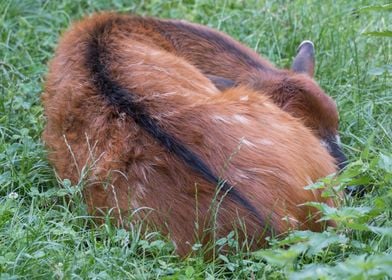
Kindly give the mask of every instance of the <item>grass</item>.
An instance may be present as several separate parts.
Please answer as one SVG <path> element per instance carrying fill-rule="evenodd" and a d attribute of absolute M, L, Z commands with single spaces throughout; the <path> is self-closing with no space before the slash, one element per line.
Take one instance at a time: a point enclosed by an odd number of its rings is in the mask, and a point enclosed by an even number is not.
<path fill-rule="evenodd" d="M 155 279 L 211 279 L 215 278 L 254 279 L 384 279 L 392 278 L 392 127 L 391 37 L 385 37 L 391 29 L 391 6 L 365 8 L 373 1 L 312 1 L 308 0 L 288 1 L 276 1 L 186 0 L 177 2 L 156 0 L 142 1 L 105 0 L 62 1 L 4 0 L 0 2 L 0 279 L 87 279 Z M 301 40 L 310 39 L 315 42 L 317 54 L 317 67 L 316 78 L 324 89 L 336 100 L 340 111 L 342 140 L 352 163 L 347 171 L 336 180 L 340 184 L 365 183 L 370 190 L 363 198 L 347 198 L 339 209 L 314 204 L 325 214 L 339 221 L 339 227 L 322 233 L 294 232 L 282 240 L 270 239 L 270 248 L 251 253 L 239 250 L 227 255 L 219 255 L 211 262 L 204 261 L 202 253 L 182 260 L 175 255 L 172 245 L 155 231 L 142 236 L 137 226 L 129 231 L 112 227 L 109 222 L 98 228 L 87 212 L 80 193 L 83 186 L 71 186 L 68 180 L 58 180 L 47 161 L 40 136 L 45 121 L 40 99 L 47 61 L 52 55 L 60 34 L 74 20 L 94 11 L 105 9 L 136 12 L 147 15 L 185 19 L 221 29 L 264 55 L 281 67 L 288 67 Z M 220 245 L 236 246 L 236 241 L 231 235 L 218 241 Z"/>

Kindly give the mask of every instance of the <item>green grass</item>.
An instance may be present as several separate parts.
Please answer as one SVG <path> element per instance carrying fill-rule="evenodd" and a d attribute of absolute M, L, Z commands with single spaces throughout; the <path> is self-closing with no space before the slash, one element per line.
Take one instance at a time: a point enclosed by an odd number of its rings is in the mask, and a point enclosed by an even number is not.
<path fill-rule="evenodd" d="M 167 279 L 211 279 L 215 278 L 258 279 L 332 279 L 383 279 L 392 278 L 392 71 L 391 37 L 369 35 L 389 35 L 389 32 L 362 34 L 368 32 L 391 30 L 392 16 L 391 7 L 365 9 L 372 1 L 318 1 L 255 1 L 187 0 L 175 2 L 157 0 L 143 1 L 103 0 L 63 1 L 1 0 L 0 5 L 0 279 L 54 279 L 71 278 L 116 279 L 120 278 L 151 279 L 163 277 Z M 342 206 L 337 209 L 315 204 L 325 215 L 339 221 L 339 227 L 322 233 L 294 232 L 283 240 L 271 240 L 270 248 L 253 253 L 237 250 L 227 255 L 219 255 L 211 262 L 204 261 L 202 254 L 182 260 L 175 255 L 172 245 L 156 232 L 142 235 L 137 227 L 129 231 L 114 228 L 108 222 L 98 228 L 88 215 L 81 194 L 81 186 L 70 186 L 69 180 L 59 181 L 47 161 L 40 135 L 45 121 L 40 99 L 47 62 L 52 55 L 60 34 L 74 20 L 94 11 L 104 9 L 135 12 L 146 15 L 187 19 L 221 29 L 264 55 L 281 67 L 288 67 L 301 40 L 310 39 L 315 42 L 317 54 L 317 67 L 316 78 L 324 89 L 337 101 L 341 119 L 341 134 L 345 149 L 352 163 L 349 169 L 337 179 L 337 183 L 366 183 L 371 190 L 364 198 L 347 198 Z M 237 242 L 231 235 L 217 242 L 235 247 Z"/>

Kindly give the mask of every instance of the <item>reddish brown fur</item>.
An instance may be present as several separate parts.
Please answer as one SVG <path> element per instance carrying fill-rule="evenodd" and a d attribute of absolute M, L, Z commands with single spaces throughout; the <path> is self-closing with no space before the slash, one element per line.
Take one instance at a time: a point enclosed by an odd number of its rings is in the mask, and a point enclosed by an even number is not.
<path fill-rule="evenodd" d="M 277 107 L 264 95 L 244 87 L 230 89 L 221 94 L 215 86 L 193 66 L 184 59 L 169 52 L 163 46 L 156 44 L 155 33 L 148 33 L 150 26 L 136 25 L 129 17 L 112 14 L 99 14 L 75 24 L 65 33 L 51 62 L 42 99 L 47 120 L 43 138 L 50 152 L 49 158 L 61 178 L 70 178 L 75 185 L 80 179 L 83 166 L 91 167 L 85 178 L 87 183 L 84 193 L 91 214 L 97 209 L 113 209 L 120 224 L 135 209 L 146 206 L 155 210 L 150 214 L 142 210 L 138 217 L 157 226 L 174 241 L 180 254 L 184 255 L 190 251 L 190 245 L 208 229 L 211 211 L 210 206 L 216 187 L 194 172 L 173 154 L 167 152 L 160 144 L 128 117 L 120 115 L 106 103 L 94 86 L 85 62 L 87 47 L 94 29 L 99 25 L 114 18 L 119 18 L 124 24 L 114 25 L 110 33 L 105 35 L 112 54 L 108 69 L 117 82 L 135 94 L 161 127 L 178 139 L 202 158 L 214 172 L 227 180 L 248 199 L 269 222 L 276 233 L 282 233 L 291 228 L 321 230 L 323 225 L 309 218 L 309 214 L 317 216 L 315 210 L 300 205 L 308 201 L 325 201 L 318 191 L 305 191 L 303 187 L 335 171 L 334 161 L 320 143 L 302 123 Z M 246 227 L 246 237 L 259 236 L 264 228 L 237 203 L 224 198 L 217 220 L 217 234 L 222 237 L 232 231 L 236 220 L 240 219 Z M 128 32 L 140 28 L 147 32 Z M 194 229 L 196 220 L 200 226 L 199 230 Z"/>
<path fill-rule="evenodd" d="M 205 75 L 214 75 L 230 79 L 238 85 L 246 85 L 255 90 L 267 95 L 281 108 L 292 115 L 301 119 L 318 137 L 325 138 L 338 133 L 338 115 L 335 102 L 325 94 L 313 79 L 309 75 L 296 73 L 290 70 L 284 70 L 278 69 L 269 62 L 261 57 L 257 53 L 241 44 L 225 34 L 205 26 L 177 20 L 164 20 L 134 16 L 129 18 L 129 26 L 127 32 L 131 33 L 148 43 L 158 45 L 170 52 L 182 57 L 195 66 Z"/>

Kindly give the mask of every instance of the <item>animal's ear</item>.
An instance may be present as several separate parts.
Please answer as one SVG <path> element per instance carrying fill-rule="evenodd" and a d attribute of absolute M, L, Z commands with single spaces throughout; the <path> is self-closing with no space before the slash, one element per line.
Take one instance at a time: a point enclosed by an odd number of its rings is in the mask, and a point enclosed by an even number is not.
<path fill-rule="evenodd" d="M 295 58 L 294 59 L 291 69 L 295 72 L 300 73 L 305 73 L 309 75 L 311 77 L 313 77 L 314 73 L 315 62 L 314 51 L 314 44 L 310 41 L 306 40 L 301 43 L 297 50 L 297 54 Z"/>
<path fill-rule="evenodd" d="M 212 75 L 207 74 L 206 76 L 216 87 L 217 88 L 222 91 L 227 89 L 230 88 L 235 87 L 235 83 L 233 80 L 225 78 L 220 76 Z"/>

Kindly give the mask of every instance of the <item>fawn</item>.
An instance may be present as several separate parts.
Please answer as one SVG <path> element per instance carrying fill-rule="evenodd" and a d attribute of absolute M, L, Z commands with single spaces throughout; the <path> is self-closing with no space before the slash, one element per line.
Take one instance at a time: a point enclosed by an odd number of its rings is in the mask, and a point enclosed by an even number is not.
<path fill-rule="evenodd" d="M 155 34 L 132 32 L 141 26 L 134 25 L 135 17 L 110 13 L 101 13 L 77 22 L 64 34 L 50 63 L 42 99 L 47 121 L 43 135 L 50 161 L 61 178 L 69 178 L 75 185 L 83 175 L 86 183 L 83 194 L 91 214 L 110 210 L 120 225 L 127 226 L 126 218 L 142 219 L 147 225 L 154 225 L 173 241 L 179 254 L 184 256 L 191 251 L 191 245 L 198 239 L 205 245 L 215 236 L 225 236 L 234 229 L 238 229 L 240 241 L 254 240 L 254 246 L 265 245 L 265 236 L 283 233 L 291 228 L 322 230 L 324 225 L 316 221 L 319 217 L 316 210 L 303 204 L 311 200 L 333 204 L 332 199 L 321 197 L 321 190 L 305 190 L 304 186 L 336 171 L 335 161 L 315 135 L 297 118 L 284 111 L 271 101 L 269 92 L 241 86 L 220 90 L 197 68 L 181 56 L 156 43 Z M 151 28 L 146 24 L 144 30 Z"/>

